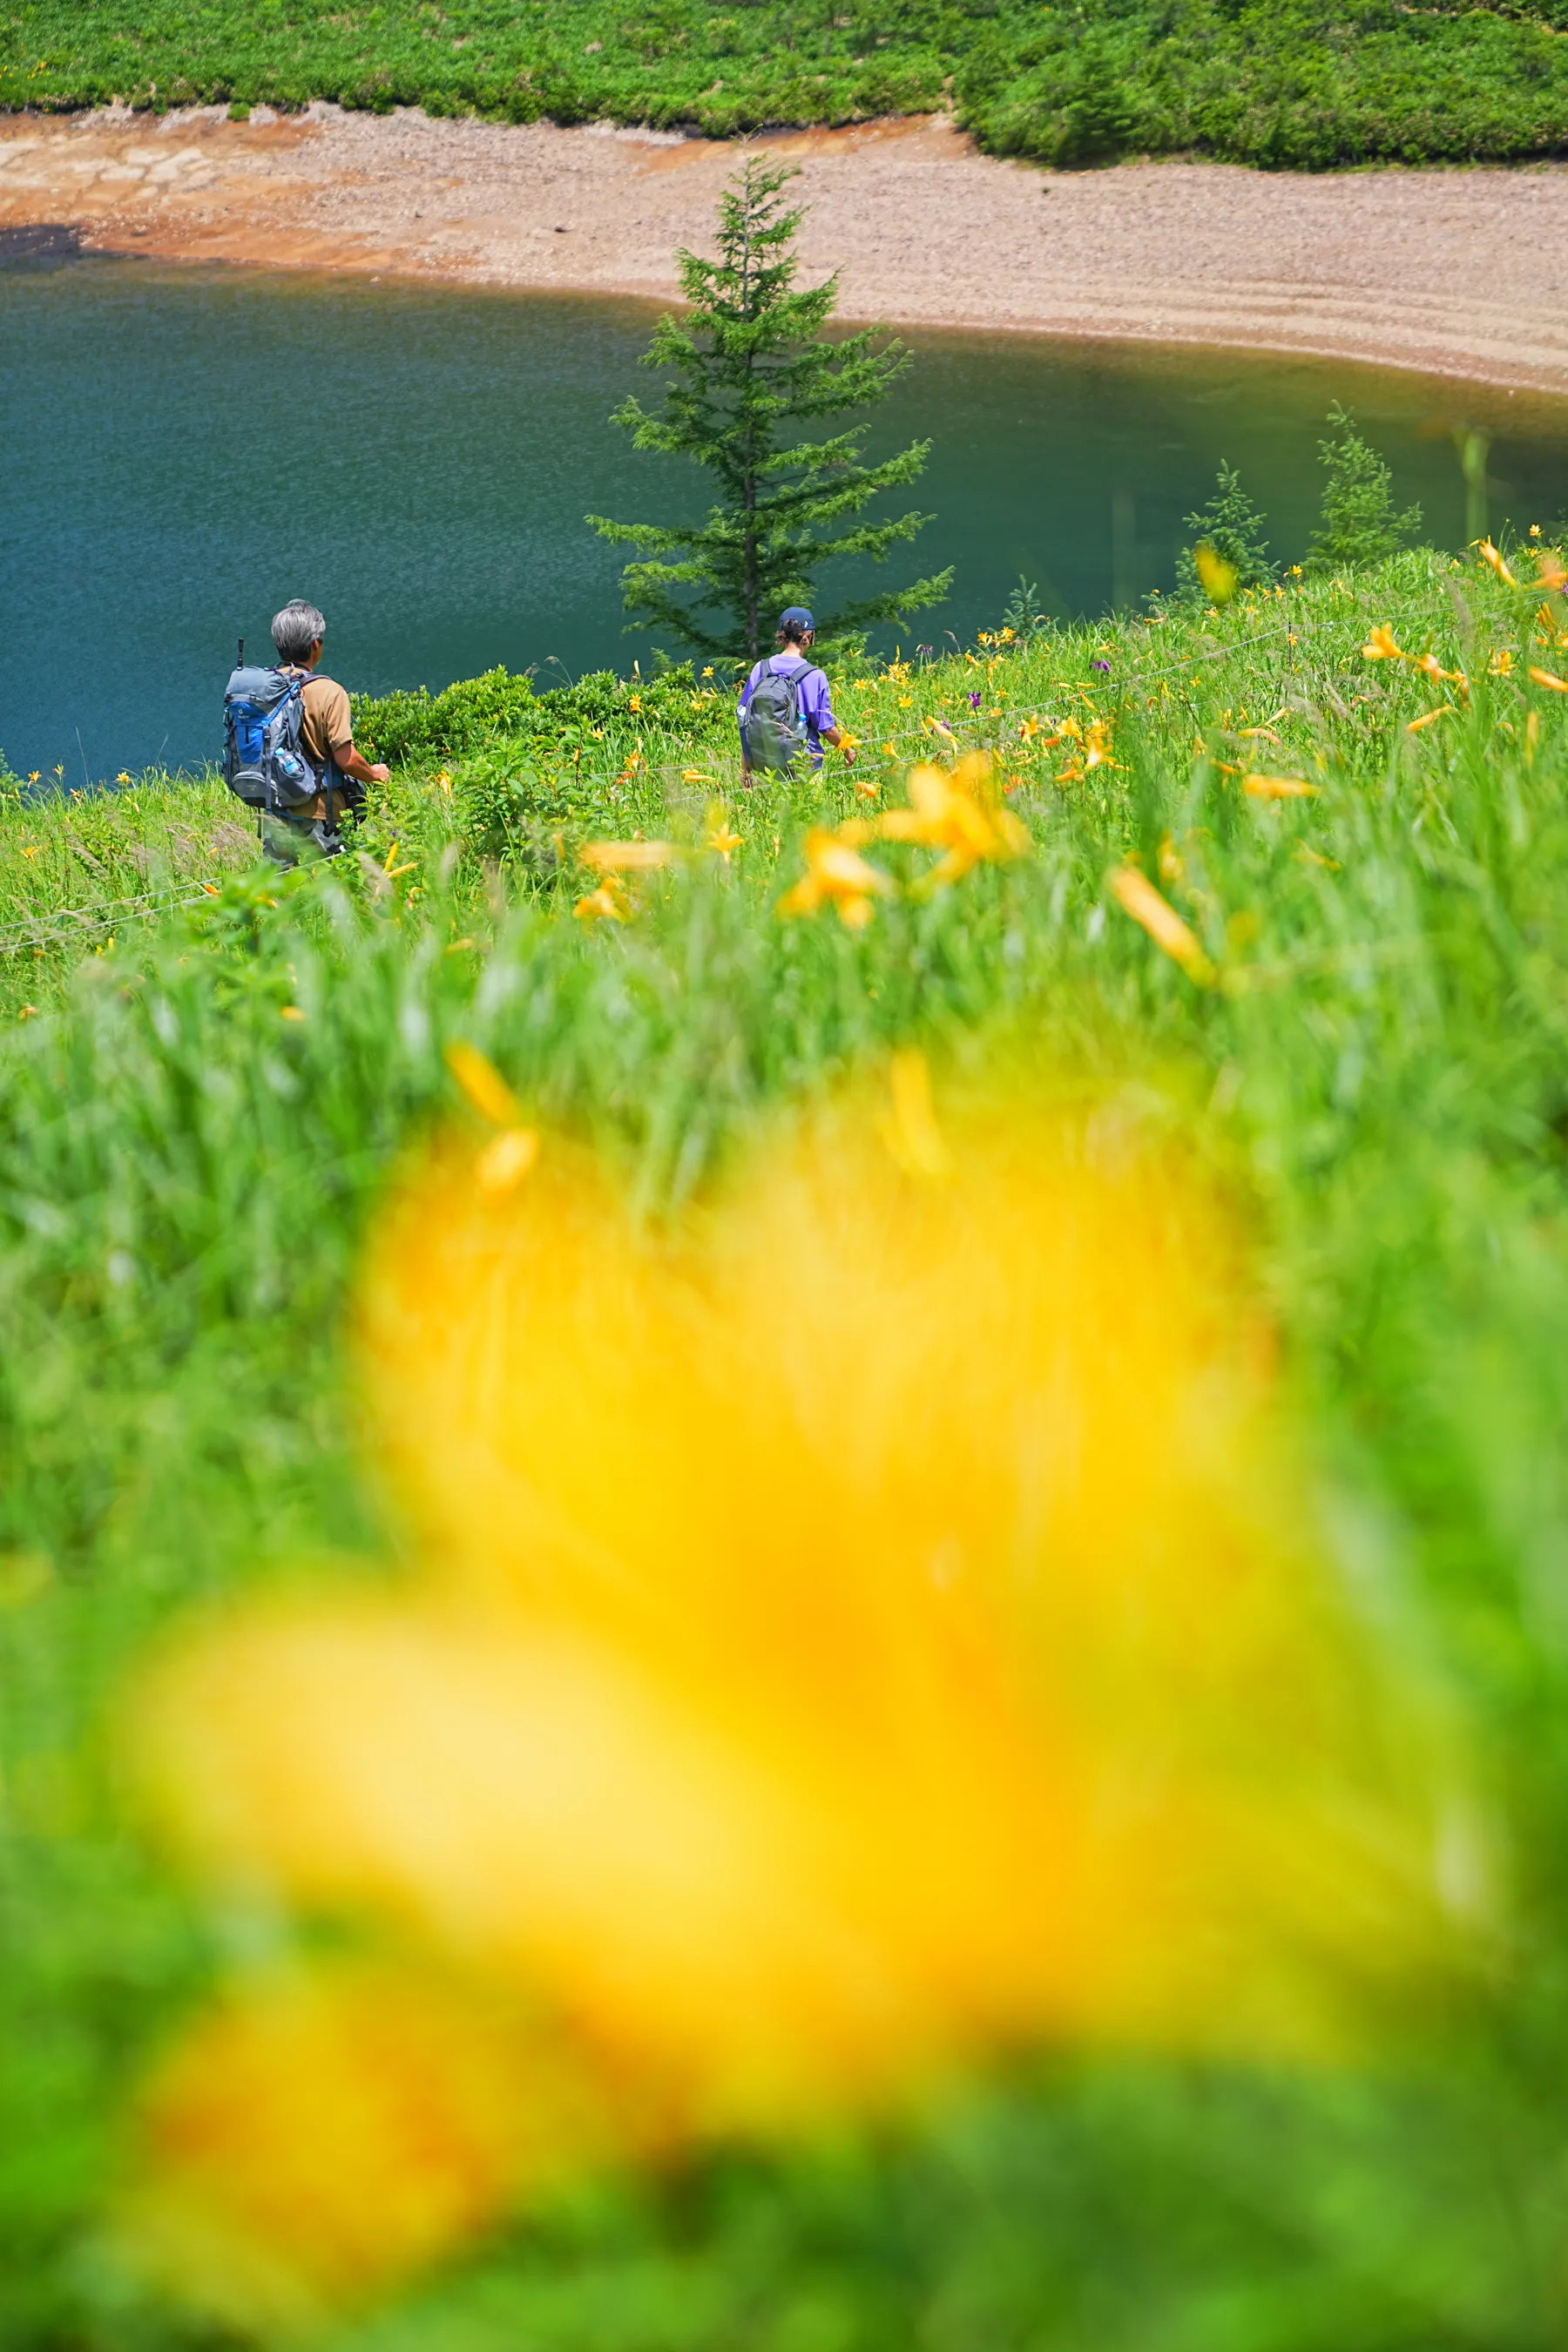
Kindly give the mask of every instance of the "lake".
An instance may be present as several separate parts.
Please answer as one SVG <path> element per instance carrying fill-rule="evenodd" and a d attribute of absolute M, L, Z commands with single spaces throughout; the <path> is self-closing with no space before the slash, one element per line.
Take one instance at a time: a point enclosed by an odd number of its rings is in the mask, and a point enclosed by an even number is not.
<path fill-rule="evenodd" d="M 329 614 L 328 666 L 354 689 L 442 684 L 497 664 L 537 670 L 540 685 L 648 652 L 623 632 L 616 581 L 624 555 L 586 530 L 585 510 L 647 520 L 701 499 L 679 468 L 633 453 L 606 416 L 629 389 L 655 397 L 658 381 L 636 364 L 657 310 L 649 305 L 84 258 L 16 260 L 0 271 L 0 744 L 14 768 L 89 781 L 156 762 L 195 767 L 217 752 L 222 687 L 239 634 L 262 653 L 272 611 L 305 594 Z M 1568 404 L 1464 388 L 1349 364 L 915 331 L 915 364 L 867 437 L 874 453 L 922 435 L 935 445 L 914 502 L 936 517 L 890 577 L 957 564 L 952 601 L 910 633 L 940 643 L 993 623 L 1022 571 L 1058 613 L 1095 614 L 1171 584 L 1184 514 L 1207 496 L 1220 458 L 1238 464 L 1283 561 L 1301 554 L 1318 510 L 1317 439 L 1331 399 L 1342 398 L 1391 461 L 1401 501 L 1419 499 L 1439 544 L 1464 539 L 1464 495 L 1450 431 L 1466 421 L 1493 430 L 1491 521 L 1551 521 L 1568 509 Z"/>

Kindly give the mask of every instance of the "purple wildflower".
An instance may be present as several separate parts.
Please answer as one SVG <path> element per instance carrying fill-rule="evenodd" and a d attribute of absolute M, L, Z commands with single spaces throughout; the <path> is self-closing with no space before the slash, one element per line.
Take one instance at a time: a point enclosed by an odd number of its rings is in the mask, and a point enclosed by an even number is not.
<path fill-rule="evenodd" d="M 978 711 L 982 702 L 982 697 L 979 692 L 972 691 L 967 698 L 972 710 Z"/>
<path fill-rule="evenodd" d="M 1097 658 L 1091 662 L 1090 667 L 1094 670 L 1109 674 L 1110 666 L 1108 661 Z"/>

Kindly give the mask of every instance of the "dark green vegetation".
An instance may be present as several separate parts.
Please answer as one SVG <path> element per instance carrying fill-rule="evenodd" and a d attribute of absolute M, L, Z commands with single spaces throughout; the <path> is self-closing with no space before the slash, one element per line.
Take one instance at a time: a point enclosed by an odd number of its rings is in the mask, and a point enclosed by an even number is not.
<path fill-rule="evenodd" d="M 862 463 L 860 426 L 816 441 L 790 437 L 801 425 L 864 411 L 885 399 L 910 356 L 874 330 L 832 341 L 826 331 L 837 300 L 837 278 L 799 291 L 793 243 L 803 212 L 782 206 L 779 194 L 795 172 L 752 158 L 721 199 L 717 261 L 680 256 L 686 317 L 663 316 L 643 363 L 667 372 L 663 412 L 651 415 L 630 396 L 614 415 L 637 448 L 686 458 L 709 471 L 721 498 L 703 520 L 649 526 L 588 518 L 603 537 L 640 551 L 624 574 L 624 604 L 636 621 L 713 657 L 743 656 L 749 665 L 771 644 L 777 612 L 795 603 L 816 604 L 816 576 L 821 566 L 844 558 L 880 562 L 931 518 L 913 511 L 876 522 L 853 520 L 875 497 L 919 478 L 931 445 L 922 440 L 872 467 Z M 951 570 L 816 615 L 823 648 L 940 603 L 953 578 Z"/>
<path fill-rule="evenodd" d="M 1319 446 L 1325 474 L 1321 522 L 1312 540 L 1306 567 L 1311 572 L 1329 572 L 1349 566 L 1373 564 L 1383 561 L 1419 530 L 1422 514 L 1418 504 L 1400 511 L 1395 509 L 1389 466 L 1355 429 L 1353 417 L 1336 401 L 1329 415 L 1330 434 Z"/>
<path fill-rule="evenodd" d="M 1207 602 L 1207 593 L 1198 574 L 1197 551 L 1206 549 L 1235 573 L 1235 588 L 1244 591 L 1267 589 L 1276 583 L 1279 566 L 1270 560 L 1265 518 L 1244 487 L 1237 469 L 1223 461 L 1218 469 L 1215 491 L 1205 506 L 1184 518 L 1192 540 L 1177 557 L 1176 587 L 1178 599 L 1192 604 Z"/>
<path fill-rule="evenodd" d="M 331 2338 L 332 2352 L 1555 2352 L 1565 2332 L 1568 1698 L 1562 1438 L 1568 1404 L 1568 698 L 1531 682 L 1541 598 L 1420 552 L 1370 572 L 1236 601 L 1220 615 L 1058 634 L 845 680 L 838 700 L 888 800 L 928 718 L 998 751 L 1035 854 L 879 913 L 864 933 L 774 916 L 803 826 L 858 807 L 845 771 L 742 798 L 727 698 L 698 673 L 540 697 L 505 680 L 361 709 L 358 732 L 399 762 L 353 856 L 286 880 L 247 869 L 219 793 L 142 783 L 96 803 L 10 798 L 0 824 L 0 874 L 37 914 L 210 874 L 196 904 L 71 943 L 10 954 L 0 1078 L 0 2333 L 7 2352 L 215 2352 L 226 2341 L 145 2299 L 96 2233 L 122 2098 L 148 2049 L 200 1990 L 231 1928 L 189 1907 L 125 1828 L 102 1728 L 106 1701 L 142 1647 L 185 1603 L 329 1557 L 377 1572 L 400 1556 L 337 1341 L 353 1269 L 396 1156 L 434 1122 L 466 1117 L 440 1057 L 445 1040 L 474 1039 L 540 1114 L 601 1138 L 655 1207 L 699 1191 L 761 1111 L 918 1037 L 942 1060 L 1021 1035 L 1136 1122 L 1184 1122 L 1237 1187 L 1281 1349 L 1284 1388 L 1373 1636 L 1423 1659 L 1474 1728 L 1483 1799 L 1503 1828 L 1507 1925 L 1474 1983 L 1389 2024 L 1374 2067 L 1311 2073 L 1079 2058 L 973 2088 L 920 2119 L 773 2159 L 741 2153 L 645 2187 L 601 2185 Z M 574 921 L 584 836 L 657 832 L 692 841 L 723 787 L 741 846 L 647 878 L 626 925 Z M 1196 990 L 1108 897 L 1107 868 L 1131 854 L 1202 937 L 1222 984 Z M 1029 718 L 1106 721 L 1117 765 L 1093 768 L 1019 731 Z M 1375 624 L 1470 680 L 1469 694 L 1359 650 Z M 1314 781 L 1317 796 L 1268 803 L 1242 788 L 1254 771 Z M 1456 1819 L 1449 1872 L 1462 1884 L 1473 1841 Z"/>
<path fill-rule="evenodd" d="M 383 111 L 401 103 L 531 121 L 609 119 L 726 134 L 770 124 L 836 123 L 952 106 L 988 149 L 1062 164 L 1188 149 L 1268 166 L 1313 168 L 1364 161 L 1528 157 L 1557 152 L 1568 132 L 1568 77 L 1563 0 L 1524 5 L 1396 7 L 1391 1 L 1099 0 L 1078 9 L 999 0 L 921 0 L 880 16 L 849 0 L 807 0 L 784 14 L 747 0 L 721 11 L 695 0 L 658 0 L 635 13 L 602 1 L 391 0 L 317 13 L 281 0 L 14 0 L 0 18 L 0 106 L 77 107 L 121 96 L 141 106 L 219 101 L 300 106 L 320 96 Z"/>

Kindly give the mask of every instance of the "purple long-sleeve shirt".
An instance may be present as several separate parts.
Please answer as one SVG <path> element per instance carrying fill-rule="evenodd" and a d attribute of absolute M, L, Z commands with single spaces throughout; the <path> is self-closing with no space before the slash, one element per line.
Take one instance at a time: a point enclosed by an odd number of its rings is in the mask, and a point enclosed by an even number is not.
<path fill-rule="evenodd" d="M 807 753 L 813 764 L 820 767 L 823 758 L 822 737 L 825 731 L 836 730 L 837 723 L 831 708 L 829 685 L 825 673 L 796 653 L 778 653 L 755 665 L 742 691 L 736 717 L 742 728 L 753 691 L 765 668 L 785 676 L 799 672 L 798 709 L 807 730 Z"/>

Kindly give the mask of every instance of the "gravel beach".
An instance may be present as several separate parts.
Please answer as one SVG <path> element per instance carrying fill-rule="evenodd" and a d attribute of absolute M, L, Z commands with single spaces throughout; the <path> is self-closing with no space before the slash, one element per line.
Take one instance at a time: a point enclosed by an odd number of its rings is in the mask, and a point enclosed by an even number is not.
<path fill-rule="evenodd" d="M 1332 355 L 1548 393 L 1568 393 L 1568 165 L 1278 175 L 1179 159 L 1060 173 L 982 156 L 948 121 L 931 118 L 748 142 L 799 163 L 806 269 L 842 271 L 842 313 L 895 322 Z M 77 231 L 89 249 L 540 289 L 579 289 L 663 299 L 676 291 L 674 249 L 710 238 L 717 194 L 747 146 L 601 126 L 569 130 L 427 118 L 416 110 L 378 117 L 319 105 L 302 116 L 230 122 L 220 109 L 0 118 L 0 250 L 42 223 Z"/>

